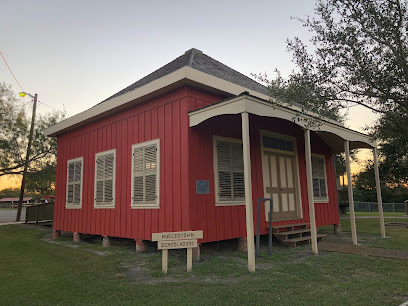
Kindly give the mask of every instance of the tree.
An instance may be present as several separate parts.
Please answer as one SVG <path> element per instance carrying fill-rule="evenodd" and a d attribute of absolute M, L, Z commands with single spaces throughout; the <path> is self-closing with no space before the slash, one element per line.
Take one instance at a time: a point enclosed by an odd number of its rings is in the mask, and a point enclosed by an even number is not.
<path fill-rule="evenodd" d="M 20 193 L 20 189 L 18 188 L 5 188 L 7 189 L 0 190 L 0 198 L 14 198 L 18 197 Z"/>
<path fill-rule="evenodd" d="M 0 176 L 12 174 L 22 174 L 23 170 L 29 131 L 29 120 L 26 115 L 24 103 L 18 101 L 10 86 L 7 86 L 4 82 L 0 84 Z M 51 166 L 55 168 L 56 140 L 45 136 L 44 131 L 45 129 L 61 120 L 65 115 L 61 112 L 56 112 L 42 116 L 38 116 L 35 123 L 35 127 L 29 162 L 28 173 L 34 173 Z"/>
<path fill-rule="evenodd" d="M 369 161 L 365 167 L 360 173 L 356 174 L 353 178 L 355 190 L 355 201 L 372 202 L 376 202 L 377 200 L 375 183 L 374 174 L 373 162 Z M 406 200 L 408 200 L 408 186 L 404 185 L 399 185 L 392 183 L 393 178 L 389 178 L 385 176 L 382 179 L 381 189 L 383 198 L 389 203 L 402 203 Z M 387 173 L 383 168 L 385 164 L 381 164 L 380 171 Z"/>
<path fill-rule="evenodd" d="M 336 119 L 339 110 L 355 105 L 360 105 L 381 116 L 369 132 L 381 142 L 381 160 L 389 166 L 381 169 L 389 172 L 386 176 L 394 176 L 393 181 L 407 184 L 408 168 L 408 16 L 407 1 L 393 0 L 318 0 L 314 17 L 297 18 L 312 34 L 311 43 L 313 51 L 309 53 L 307 45 L 298 38 L 286 41 L 298 70 L 292 72 L 286 80 L 278 72 L 275 78 L 267 82 L 271 96 L 290 103 L 302 103 L 306 111 L 312 111 Z"/>
<path fill-rule="evenodd" d="M 34 193 L 38 193 L 44 195 L 50 195 L 54 194 L 55 183 L 56 179 L 56 174 L 55 163 L 47 164 L 41 169 L 28 175 L 26 187 L 27 191 Z"/>

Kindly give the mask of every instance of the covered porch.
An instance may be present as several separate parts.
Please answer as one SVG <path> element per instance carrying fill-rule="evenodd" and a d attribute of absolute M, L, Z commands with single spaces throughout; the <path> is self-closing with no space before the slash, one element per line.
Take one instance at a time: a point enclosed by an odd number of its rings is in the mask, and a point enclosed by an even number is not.
<path fill-rule="evenodd" d="M 285 201 L 280 201 L 280 210 L 273 213 L 280 213 L 281 220 L 290 219 L 301 219 L 303 213 L 302 208 L 306 208 L 310 221 L 312 252 L 318 255 L 316 212 L 316 191 L 319 187 L 314 186 L 312 171 L 313 156 L 312 151 L 316 145 L 315 137 L 323 141 L 332 154 L 345 153 L 348 182 L 351 182 L 350 161 L 350 149 L 365 148 L 373 149 L 378 201 L 379 205 L 381 233 L 385 238 L 385 232 L 377 158 L 377 144 L 364 134 L 345 128 L 341 123 L 309 113 L 305 113 L 302 109 L 295 106 L 284 106 L 273 104 L 268 101 L 244 93 L 236 97 L 226 100 L 189 112 L 189 128 L 198 127 L 217 118 L 235 118 L 235 123 L 239 117 L 241 125 L 243 170 L 242 177 L 242 195 L 245 206 L 246 229 L 248 249 L 248 268 L 251 272 L 255 271 L 254 221 L 253 216 L 253 208 L 256 202 L 253 197 L 253 189 L 254 175 L 251 170 L 251 162 L 253 165 L 254 143 L 263 148 L 266 154 L 262 154 L 261 158 L 262 168 L 271 167 L 272 162 L 276 162 L 279 169 L 279 160 L 284 160 L 286 186 L 273 186 L 271 176 L 265 176 L 265 170 L 261 176 L 264 192 L 270 192 L 272 199 L 275 190 L 285 191 Z M 292 143 L 303 146 L 301 150 L 304 155 L 304 181 L 295 175 L 302 169 L 297 169 L 290 180 L 291 171 L 297 167 L 297 156 L 292 163 L 290 157 L 298 152 L 291 147 L 289 138 L 284 154 L 276 154 L 285 150 L 275 150 L 273 145 L 268 146 L 268 141 L 274 141 L 274 134 L 267 130 L 263 131 L 257 126 L 257 134 L 252 133 L 258 117 L 265 118 L 274 118 L 273 124 L 282 126 L 283 130 L 292 126 L 296 126 L 298 131 L 298 139 Z M 352 238 L 353 244 L 357 244 L 352 184 L 348 184 Z M 304 186 L 306 198 L 302 205 L 302 199 L 296 200 L 296 192 L 291 197 L 291 191 Z M 285 137 L 278 137 L 276 141 L 285 141 Z M 326 183 L 326 193 L 330 193 L 330 187 Z M 323 196 L 324 187 L 322 183 L 321 191 Z M 290 215 L 284 216 L 283 211 Z M 300 207 L 297 211 L 292 208 Z M 281 179 L 283 174 L 278 173 Z M 226 120 L 223 124 L 229 124 Z M 270 186 L 264 185 L 269 182 Z M 236 191 L 237 196 L 241 195 Z"/>

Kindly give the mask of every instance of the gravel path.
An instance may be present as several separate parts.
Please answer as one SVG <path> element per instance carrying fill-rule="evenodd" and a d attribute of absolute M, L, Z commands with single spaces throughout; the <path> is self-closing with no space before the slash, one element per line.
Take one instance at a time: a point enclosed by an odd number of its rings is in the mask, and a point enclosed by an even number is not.
<path fill-rule="evenodd" d="M 372 248 L 364 246 L 358 245 L 347 244 L 331 243 L 319 243 L 319 250 L 333 252 L 345 253 L 352 254 L 369 256 L 385 258 L 394 259 L 404 260 L 408 260 L 408 251 L 403 250 L 399 250 L 376 248 Z"/>

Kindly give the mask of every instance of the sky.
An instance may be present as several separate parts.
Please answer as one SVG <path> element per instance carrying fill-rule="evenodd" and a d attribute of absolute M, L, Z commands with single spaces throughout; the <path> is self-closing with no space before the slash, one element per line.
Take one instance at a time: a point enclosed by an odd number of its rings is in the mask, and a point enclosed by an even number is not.
<path fill-rule="evenodd" d="M 91 107 L 183 54 L 187 50 L 195 48 L 249 77 L 253 73 L 266 73 L 272 77 L 276 67 L 286 77 L 295 66 L 286 48 L 286 40 L 297 36 L 304 40 L 310 39 L 310 34 L 294 17 L 313 15 L 315 0 L 215 1 L 211 0 L 203 1 L 127 1 L 123 0 L 111 1 L 96 0 L 44 1 L 0 0 L 0 49 L 25 92 L 38 94 L 39 100 L 48 105 L 39 104 L 38 113 L 44 114 L 55 109 L 66 111 L 69 117 Z M 359 107 L 352 107 L 349 112 L 347 126 L 361 131 L 375 119 L 374 114 Z M 0 58 L 0 80 L 12 85 L 16 93 L 22 91 Z M 0 190 L 18 178 L 0 180 Z M 29 104 L 29 98 L 25 97 L 21 102 Z"/>

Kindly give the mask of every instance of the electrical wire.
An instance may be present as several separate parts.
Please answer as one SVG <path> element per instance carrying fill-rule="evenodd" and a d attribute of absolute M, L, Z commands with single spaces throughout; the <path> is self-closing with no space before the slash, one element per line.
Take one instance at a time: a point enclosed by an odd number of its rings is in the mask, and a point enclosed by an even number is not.
<path fill-rule="evenodd" d="M 24 93 L 25 91 L 21 85 L 18 81 L 8 64 L 6 60 L 1 51 L 0 50 L 0 55 L 1 55 L 8 69 L 19 86 L 22 90 Z M 38 102 L 46 106 L 59 112 L 63 112 L 62 111 L 41 101 L 38 100 Z M 67 116 L 68 115 L 69 116 L 70 115 L 65 112 Z"/>
<path fill-rule="evenodd" d="M 13 77 L 22 90 L 24 93 L 25 91 L 20 84 L 16 78 L 14 74 L 8 64 L 1 51 L 0 50 L 0 55 L 1 55 L 5 63 Z"/>

